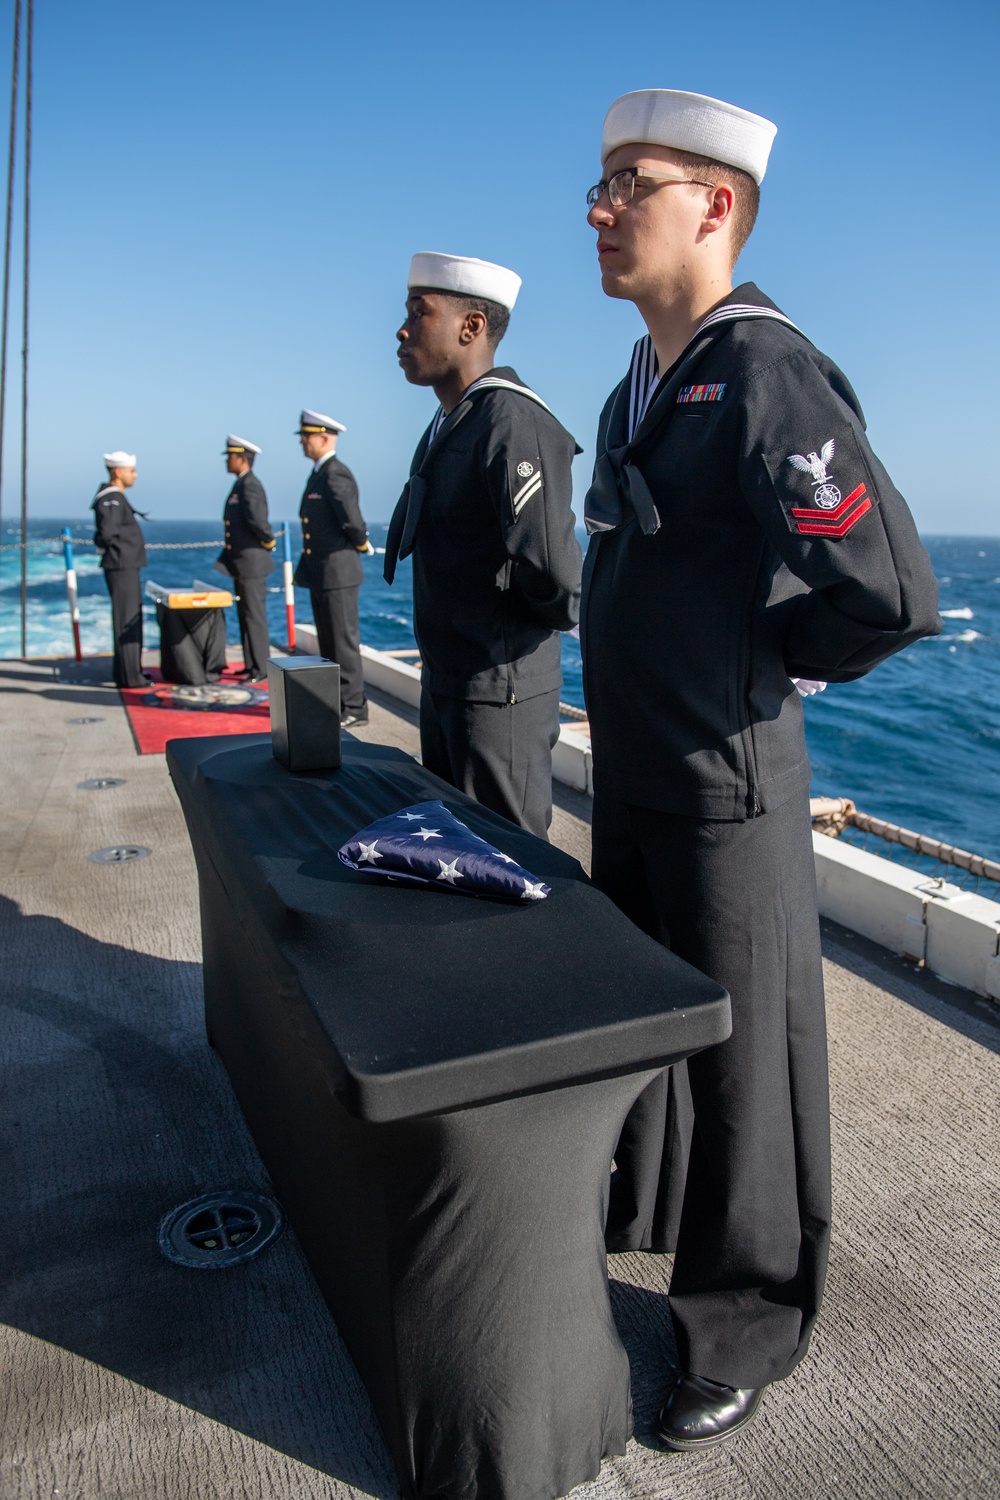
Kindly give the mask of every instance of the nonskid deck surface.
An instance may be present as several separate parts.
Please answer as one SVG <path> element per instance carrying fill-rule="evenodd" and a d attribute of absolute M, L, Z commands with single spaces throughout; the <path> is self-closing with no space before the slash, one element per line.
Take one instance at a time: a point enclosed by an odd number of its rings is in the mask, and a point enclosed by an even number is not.
<path fill-rule="evenodd" d="M 0 1497 L 17 1500 L 53 1495 L 84 1500 L 304 1500 L 365 1495 L 391 1500 L 399 1493 L 364 1393 L 291 1232 L 256 1260 L 230 1270 L 203 1274 L 169 1265 L 156 1250 L 155 1227 L 165 1210 L 203 1190 L 269 1186 L 218 1061 L 203 1041 L 196 876 L 181 816 L 160 756 L 137 757 L 120 702 L 97 664 L 86 671 L 0 661 L 0 922 L 3 962 L 1 1138 L 13 1155 L 6 1164 L 2 1262 L 9 1274 L 0 1291 Z M 945 1002 L 939 985 L 828 933 L 826 943 L 832 1062 L 836 1220 L 827 1300 L 810 1356 L 791 1380 L 769 1391 L 756 1424 L 729 1444 L 696 1458 L 659 1453 L 647 1435 L 671 1368 L 666 1259 L 640 1254 L 611 1258 L 614 1311 L 631 1360 L 639 1437 L 574 1500 L 821 1500 L 992 1496 L 997 1465 L 996 1120 L 1000 1078 L 1000 1032 L 987 1018 Z M 553 839 L 585 861 L 589 847 L 589 800 L 559 787 Z M 364 737 L 416 749 L 414 716 L 390 700 L 376 701 Z M 120 867 L 88 863 L 90 851 L 128 842 L 150 847 L 151 856 Z M 76 787 L 93 777 L 125 777 L 125 785 L 100 792 Z"/>

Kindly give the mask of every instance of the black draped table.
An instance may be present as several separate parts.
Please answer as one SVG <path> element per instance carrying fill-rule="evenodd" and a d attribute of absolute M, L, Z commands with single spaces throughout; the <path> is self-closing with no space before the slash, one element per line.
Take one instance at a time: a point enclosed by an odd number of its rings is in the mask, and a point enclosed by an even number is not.
<path fill-rule="evenodd" d="M 595 1476 L 605 1455 L 623 1453 L 631 1424 L 628 1361 L 611 1319 L 604 1240 L 611 1158 L 625 1114 L 657 1069 L 726 1038 L 731 1018 L 725 991 L 641 933 L 588 881 L 575 860 L 463 797 L 399 751 L 346 739 L 339 771 L 291 774 L 273 759 L 269 736 L 172 740 L 166 757 L 189 827 L 200 880 L 207 1024 L 268 1170 L 371 1397 L 407 1500 L 548 1500 Z M 520 906 L 376 881 L 339 864 L 338 846 L 375 819 L 434 797 L 552 887 L 551 897 Z"/>
<path fill-rule="evenodd" d="M 160 666 L 163 679 L 167 683 L 199 685 L 216 682 L 227 667 L 225 610 L 221 607 L 189 608 L 170 607 L 159 599 L 155 606 L 160 635 Z"/>

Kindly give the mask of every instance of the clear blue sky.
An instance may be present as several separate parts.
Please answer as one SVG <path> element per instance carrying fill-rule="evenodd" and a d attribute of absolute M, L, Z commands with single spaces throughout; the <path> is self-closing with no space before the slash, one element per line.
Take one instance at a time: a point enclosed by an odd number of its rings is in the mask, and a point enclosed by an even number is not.
<path fill-rule="evenodd" d="M 847 371 L 865 406 L 873 442 L 928 532 L 1000 532 L 996 446 L 998 306 L 995 263 L 1000 236 L 996 64 L 1000 16 L 995 0 L 912 3 L 607 3 L 468 5 L 209 3 L 36 0 L 36 87 L 30 467 L 33 514 L 85 514 L 106 448 L 124 446 L 140 456 L 136 503 L 159 519 L 218 516 L 227 486 L 219 451 L 229 429 L 263 446 L 259 468 L 277 518 L 296 507 L 306 473 L 292 433 L 302 404 L 330 412 L 348 425 L 340 454 L 357 473 L 368 518 L 387 519 L 434 398 L 406 385 L 393 357 L 410 253 L 421 248 L 477 255 L 515 267 L 525 283 L 501 356 L 538 390 L 587 450 L 578 470 L 577 509 L 590 470 L 597 415 L 640 330 L 634 309 L 602 298 L 583 191 L 598 176 L 601 117 L 619 92 L 661 84 L 715 94 L 773 118 L 779 125 L 758 226 L 738 270 L 758 283 Z M 17 385 L 11 388 L 3 502 L 5 529 L 17 501 Z M 9 68 L 10 0 L 0 14 L 0 69 Z"/>

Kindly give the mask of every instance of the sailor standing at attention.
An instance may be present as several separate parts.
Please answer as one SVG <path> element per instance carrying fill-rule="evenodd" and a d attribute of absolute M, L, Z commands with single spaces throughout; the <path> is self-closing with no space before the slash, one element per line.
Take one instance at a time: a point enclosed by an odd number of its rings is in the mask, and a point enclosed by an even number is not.
<path fill-rule="evenodd" d="M 649 331 L 601 414 L 593 485 L 584 510 L 591 537 L 584 573 L 581 644 L 594 759 L 593 879 L 638 925 L 730 990 L 732 1038 L 658 1079 L 635 1104 L 615 1153 L 607 1245 L 616 1250 L 676 1248 L 669 1295 L 682 1369 L 660 1412 L 659 1435 L 670 1448 L 693 1451 L 724 1439 L 751 1420 L 765 1385 L 788 1375 L 805 1353 L 823 1291 L 830 1234 L 829 1121 L 824 1010 L 802 705 L 794 680 L 852 682 L 910 643 L 940 630 L 935 578 L 905 503 L 869 445 L 859 402 L 845 376 L 750 282 L 732 289 L 732 268 L 753 225 L 775 126 L 740 108 L 690 93 L 651 89 L 620 97 L 605 117 L 601 180 L 588 194 L 604 292 L 635 303 Z"/>
<path fill-rule="evenodd" d="M 255 457 L 262 451 L 259 447 L 231 433 L 227 438 L 224 453 L 227 471 L 236 478 L 224 506 L 224 547 L 216 562 L 216 568 L 229 574 L 238 584 L 237 607 L 244 661 L 243 680 L 252 685 L 266 679 L 270 647 L 266 608 L 266 579 L 275 569 L 273 554 L 275 540 L 269 523 L 266 493 L 261 482 L 252 471 Z"/>
<path fill-rule="evenodd" d="M 551 817 L 551 750 L 559 734 L 560 634 L 578 621 L 581 556 L 571 509 L 571 461 L 580 448 L 543 403 L 510 368 L 493 364 L 521 283 L 517 275 L 501 266 L 471 258 L 421 252 L 411 260 L 405 321 L 398 333 L 400 363 L 410 384 L 432 386 L 440 406 L 416 449 L 409 480 L 390 523 L 384 577 L 392 584 L 397 560 L 413 554 L 414 631 L 422 659 L 420 730 L 423 764 L 442 779 L 514 822 L 545 838 Z"/>
<path fill-rule="evenodd" d="M 303 548 L 294 577 L 295 584 L 309 589 L 320 654 L 340 666 L 342 726 L 368 723 L 368 711 L 360 652 L 358 597 L 364 574 L 360 556 L 374 553 L 359 506 L 358 486 L 351 471 L 335 455 L 338 436 L 346 431 L 342 423 L 314 411 L 302 410 L 298 434 L 304 455 L 314 463 L 300 506 Z"/>
<path fill-rule="evenodd" d="M 108 471 L 108 481 L 98 491 L 92 503 L 95 514 L 95 545 L 101 553 L 101 563 L 111 601 L 114 648 L 113 664 L 114 680 L 119 688 L 142 687 L 152 680 L 140 670 L 143 639 L 142 599 L 139 570 L 147 564 L 143 533 L 136 518 L 143 513 L 134 511 L 124 492 L 136 482 L 136 455 L 117 450 L 102 457 Z"/>

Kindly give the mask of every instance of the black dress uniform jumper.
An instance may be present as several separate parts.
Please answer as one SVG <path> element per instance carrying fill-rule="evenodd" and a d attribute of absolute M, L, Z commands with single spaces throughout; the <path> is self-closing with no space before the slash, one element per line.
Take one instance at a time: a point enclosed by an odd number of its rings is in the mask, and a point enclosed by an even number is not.
<path fill-rule="evenodd" d="M 266 608 L 267 577 L 275 571 L 273 555 L 267 544 L 275 542 L 269 522 L 266 494 L 263 485 L 250 469 L 237 477 L 224 506 L 224 546 L 216 564 L 238 583 L 237 607 L 245 669 L 253 676 L 266 675 L 270 647 Z"/>
<path fill-rule="evenodd" d="M 320 654 L 340 665 L 342 713 L 367 711 L 361 660 L 358 597 L 364 574 L 360 555 L 368 541 L 367 529 L 359 508 L 358 488 L 352 472 L 332 454 L 320 460 L 308 480 L 299 509 L 304 547 L 293 579 L 297 586 L 309 588 Z"/>
<path fill-rule="evenodd" d="M 709 316 L 643 408 L 656 369 L 649 339 L 639 342 L 630 376 L 614 391 L 603 412 L 587 518 L 592 537 L 584 571 L 582 639 L 594 762 L 593 878 L 641 927 L 730 989 L 733 1037 L 656 1081 L 634 1106 L 617 1151 L 607 1234 L 612 1249 L 677 1249 L 669 1295 L 683 1368 L 731 1387 L 757 1387 L 788 1374 L 805 1352 L 824 1284 L 830 1229 L 829 1131 L 825 1026 L 802 705 L 792 677 L 849 683 L 919 637 L 940 631 L 935 580 L 908 509 L 868 444 L 859 403 L 846 379 L 752 284 L 744 284 Z"/>
<path fill-rule="evenodd" d="M 386 548 L 385 578 L 392 583 L 397 559 L 413 554 L 414 629 L 422 660 L 420 727 L 423 763 L 438 776 L 514 822 L 545 838 L 551 815 L 551 750 L 558 736 L 561 633 L 578 620 L 581 557 L 571 509 L 571 463 L 578 448 L 573 438 L 512 370 L 504 366 L 474 382 L 447 418 L 441 409 L 417 446 L 408 482 L 391 521 Z"/>
<path fill-rule="evenodd" d="M 94 541 L 101 554 L 101 564 L 111 600 L 114 649 L 113 664 L 114 680 L 117 686 L 128 688 L 145 686 L 141 665 L 143 638 L 142 599 L 139 570 L 147 564 L 143 534 L 134 511 L 123 490 L 109 483 L 98 490 L 92 505 L 95 515 Z"/>

